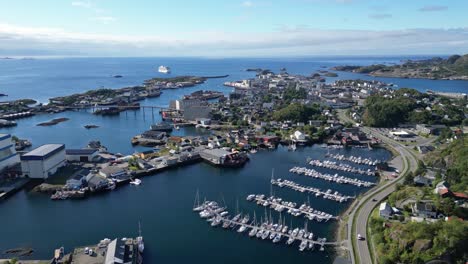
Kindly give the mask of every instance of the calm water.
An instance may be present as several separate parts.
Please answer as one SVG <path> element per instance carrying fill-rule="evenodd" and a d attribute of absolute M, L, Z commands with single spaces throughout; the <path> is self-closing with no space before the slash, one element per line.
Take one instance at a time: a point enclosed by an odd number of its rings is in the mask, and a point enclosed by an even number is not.
<path fill-rule="evenodd" d="M 296 244 L 290 247 L 282 243 L 275 245 L 270 242 L 250 239 L 247 235 L 212 227 L 191 210 L 197 188 L 203 197 L 220 201 L 224 199 L 230 210 L 234 212 L 237 198 L 242 212 L 252 214 L 255 210 L 258 217 L 263 216 L 265 211 L 255 204 L 244 200 L 249 193 L 270 193 L 271 164 L 274 164 L 276 176 L 325 189 L 332 188 L 350 196 L 364 190 L 351 186 L 333 184 L 323 181 L 289 173 L 289 168 L 296 165 L 304 165 L 306 157 L 323 158 L 327 150 L 317 146 L 288 153 L 283 147 L 276 151 L 264 151 L 253 155 L 251 160 L 244 168 L 235 170 L 215 168 L 203 163 L 168 171 L 144 178 L 141 186 L 125 186 L 112 192 L 81 201 L 66 201 L 54 202 L 44 195 L 21 192 L 11 198 L 0 206 L 0 213 L 2 217 L 0 249 L 22 246 L 32 246 L 36 251 L 34 257 L 41 258 L 49 258 L 54 248 L 62 245 L 69 249 L 74 246 L 94 243 L 105 237 L 136 235 L 138 221 L 141 221 L 146 244 L 145 260 L 149 263 L 219 263 L 220 259 L 225 263 L 250 263 L 254 261 L 262 263 L 332 263 L 333 253 L 330 247 L 326 252 L 315 252 L 300 253 Z M 310 201 L 314 208 L 334 214 L 339 214 L 347 205 L 325 200 L 310 195 Z M 331 239 L 334 231 L 335 223 L 323 223 L 309 222 L 307 227 L 317 235 Z M 273 188 L 274 193 L 286 200 L 302 203 L 307 200 L 307 195 L 287 189 Z M 339 150 L 343 153 L 358 154 L 367 157 L 389 158 L 389 153 L 382 149 L 372 150 Z M 286 222 L 295 226 L 304 226 L 304 218 L 286 217 Z M 369 176 L 355 176 L 367 180 L 375 180 Z M 279 215 L 273 211 L 272 215 L 276 220 Z"/>
<path fill-rule="evenodd" d="M 260 152 L 252 156 L 250 162 L 242 169 L 227 169 L 215 168 L 203 163 L 163 172 L 153 176 L 144 178 L 141 186 L 125 186 L 114 191 L 85 200 L 52 202 L 46 195 L 21 192 L 0 205 L 0 251 L 19 246 L 29 246 L 35 249 L 34 258 L 51 258 L 53 249 L 63 245 L 68 250 L 75 246 L 95 243 L 106 237 L 136 236 L 137 224 L 140 220 L 146 242 L 145 263 L 252 263 L 332 263 L 333 251 L 300 253 L 297 245 L 290 247 L 252 239 L 247 236 L 219 229 L 214 229 L 192 212 L 193 201 L 197 188 L 203 197 L 220 201 L 224 199 L 230 210 L 234 212 L 237 199 L 242 211 L 251 215 L 256 211 L 258 217 L 264 215 L 264 209 L 245 201 L 246 194 L 255 193 L 269 194 L 271 171 L 274 166 L 276 176 L 319 188 L 336 190 L 344 194 L 353 195 L 366 190 L 357 187 L 335 184 L 288 173 L 292 166 L 305 165 L 306 157 L 323 158 L 327 150 L 315 146 L 288 153 L 283 147 L 275 151 Z M 144 80 L 159 75 L 155 69 L 159 64 L 171 65 L 174 75 L 215 75 L 230 74 L 230 78 L 208 80 L 205 84 L 182 90 L 164 91 L 161 97 L 148 99 L 142 104 L 166 106 L 170 100 L 200 89 L 209 89 L 229 93 L 232 89 L 221 86 L 224 81 L 253 77 L 254 73 L 244 72 L 244 68 L 259 67 L 275 70 L 285 66 L 291 73 L 309 74 L 325 66 L 329 67 L 339 64 L 369 64 L 379 62 L 397 62 L 403 58 L 294 59 L 288 60 L 198 59 L 117 58 L 111 59 L 95 59 L 6 60 L 0 60 L 0 92 L 9 94 L 8 100 L 27 97 L 46 102 L 50 97 L 75 93 L 98 87 L 117 87 L 139 84 Z M 113 117 L 94 116 L 87 112 L 70 112 L 53 115 L 42 115 L 20 120 L 16 128 L 0 129 L 0 133 L 9 133 L 31 140 L 35 146 L 47 143 L 65 143 L 68 148 L 84 147 L 89 140 L 99 140 L 112 151 L 129 154 L 140 149 L 131 146 L 129 138 L 147 129 L 149 125 L 161 119 L 156 112 L 138 110 Z M 466 82 L 396 79 L 386 81 L 423 90 L 427 89 L 455 91 L 466 91 Z M 311 196 L 310 201 L 314 208 L 333 214 L 340 214 L 348 204 L 340 204 Z M 384 150 L 354 149 L 333 151 L 388 160 L 390 153 Z M 308 227 L 317 235 L 331 239 L 336 222 L 323 223 L 309 222 Z M 301 203 L 308 199 L 307 195 L 287 189 L 273 189 L 276 195 L 284 199 Z M 58 117 L 69 117 L 69 121 L 50 127 L 37 127 L 38 123 Z M 181 129 L 175 135 L 194 135 L 207 132 L 193 128 Z M 304 219 L 287 217 L 287 223 L 292 222 L 294 226 L 304 226 Z M 373 181 L 373 177 L 339 173 L 345 175 Z M 96 124 L 101 128 L 88 130 L 82 127 L 86 124 Z M 357 78 L 354 74 L 340 73 L 340 78 Z M 125 75 L 120 79 L 111 78 L 115 74 Z M 272 212 L 273 217 L 278 218 L 278 213 Z M 360 74 L 359 78 L 370 78 Z"/>
<path fill-rule="evenodd" d="M 172 69 L 172 76 L 179 75 L 190 75 L 205 76 L 230 74 L 229 78 L 210 81 L 198 88 L 209 89 L 219 88 L 224 81 L 253 77 L 254 73 L 245 72 L 245 68 L 265 68 L 277 71 L 284 66 L 291 73 L 308 75 L 319 70 L 323 70 L 322 66 L 330 67 L 338 65 L 351 64 L 366 65 L 376 63 L 398 63 L 403 59 L 417 59 L 422 57 L 381 57 L 324 58 L 290 59 L 222 59 L 166 58 L 78 58 L 56 59 L 16 60 L 0 60 L 0 93 L 5 93 L 10 96 L 1 100 L 10 100 L 27 97 L 35 99 L 41 102 L 47 102 L 51 97 L 81 92 L 92 89 L 102 87 L 116 88 L 131 85 L 141 84 L 143 80 L 158 76 L 168 76 L 157 73 L 156 68 L 160 65 L 169 65 Z M 468 81 L 443 81 L 391 78 L 376 78 L 364 75 L 344 73 L 339 73 L 339 79 L 357 78 L 366 79 L 375 79 L 394 83 L 402 87 L 411 87 L 423 91 L 427 89 L 442 91 L 464 92 L 468 91 Z M 123 75 L 123 78 L 112 78 L 117 74 Z M 329 82 L 338 78 L 328 78 Z"/>

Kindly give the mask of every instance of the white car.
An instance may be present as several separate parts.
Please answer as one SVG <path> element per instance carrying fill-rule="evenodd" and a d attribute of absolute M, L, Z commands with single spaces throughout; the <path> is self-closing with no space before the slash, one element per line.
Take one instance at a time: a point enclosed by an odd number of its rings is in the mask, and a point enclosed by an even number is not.
<path fill-rule="evenodd" d="M 360 235 L 362 234 L 358 234 L 357 237 L 358 240 L 363 240 L 364 238 Z"/>

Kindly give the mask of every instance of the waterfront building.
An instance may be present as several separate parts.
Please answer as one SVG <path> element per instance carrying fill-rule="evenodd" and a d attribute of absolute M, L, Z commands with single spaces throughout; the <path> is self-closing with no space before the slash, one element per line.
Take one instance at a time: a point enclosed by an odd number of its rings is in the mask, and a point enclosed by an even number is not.
<path fill-rule="evenodd" d="M 233 167 L 242 165 L 247 161 L 247 157 L 241 153 L 235 152 L 230 152 L 226 150 L 222 149 L 206 149 L 200 152 L 200 156 L 205 160 L 214 165 L 221 166 Z"/>
<path fill-rule="evenodd" d="M 138 255 L 139 254 L 136 249 L 134 245 L 126 242 L 126 239 L 115 239 L 109 243 L 107 247 L 106 253 L 105 260 L 104 264 L 128 264 L 137 263 Z"/>
<path fill-rule="evenodd" d="M 59 168 L 65 165 L 65 144 L 47 144 L 39 147 L 21 156 L 21 165 L 23 176 L 31 178 L 40 178 L 45 179 L 54 174 L 57 170 Z"/>
<path fill-rule="evenodd" d="M 7 168 L 11 167 L 20 162 L 19 157 L 16 152 L 15 148 L 15 144 L 13 143 L 12 138 L 10 134 L 0 134 L 0 171 L 2 171 Z"/>
<path fill-rule="evenodd" d="M 97 158 L 98 150 L 96 149 L 87 148 L 85 149 L 66 149 L 65 152 L 66 156 L 66 160 L 68 161 L 75 162 L 73 161 L 80 162 L 88 162 L 93 161 Z"/>

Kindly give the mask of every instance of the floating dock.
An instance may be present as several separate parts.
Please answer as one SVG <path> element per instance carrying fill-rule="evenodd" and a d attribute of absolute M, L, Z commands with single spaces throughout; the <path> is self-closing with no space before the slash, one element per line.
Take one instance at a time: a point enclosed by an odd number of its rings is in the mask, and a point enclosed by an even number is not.
<path fill-rule="evenodd" d="M 294 167 L 290 169 L 290 172 L 295 173 L 300 175 L 304 175 L 309 177 L 321 179 L 325 180 L 342 184 L 349 184 L 354 185 L 360 187 L 370 187 L 374 185 L 375 185 L 375 183 L 364 181 L 354 178 L 355 179 L 342 176 L 340 176 L 337 174 L 333 175 L 329 174 L 323 174 L 316 171 L 312 169 L 310 169 L 303 167 Z"/>
<path fill-rule="evenodd" d="M 296 241 L 300 241 L 299 249 L 300 251 L 309 250 L 314 250 L 316 245 L 320 245 L 320 251 L 323 251 L 325 246 L 340 246 L 344 243 L 338 242 L 327 242 L 326 238 L 318 238 L 314 240 L 314 234 L 307 231 L 307 228 L 302 229 L 289 227 L 280 223 L 274 223 L 272 220 L 263 222 L 261 220 L 257 225 L 255 217 L 250 223 L 249 217 L 238 214 L 231 219 L 228 215 L 229 214 L 224 208 L 219 206 L 216 202 L 211 201 L 207 201 L 200 205 L 196 205 L 193 210 L 199 213 L 200 217 L 206 219 L 211 225 L 213 227 L 221 226 L 225 229 L 235 230 L 239 233 L 247 233 L 249 237 L 272 241 L 274 243 L 278 243 L 285 240 L 287 245 L 291 245 Z"/>
<path fill-rule="evenodd" d="M 348 196 L 341 194 L 336 191 L 335 192 L 330 189 L 326 191 L 321 191 L 320 189 L 303 185 L 301 185 L 293 181 L 288 180 L 276 179 L 278 180 L 272 179 L 270 184 L 277 186 L 281 188 L 286 187 L 296 191 L 304 193 L 305 192 L 315 194 L 316 197 L 322 197 L 323 199 L 327 199 L 332 201 L 336 201 L 342 203 L 342 202 L 346 202 L 350 199 L 354 199 L 356 197 L 354 196 Z"/>
<path fill-rule="evenodd" d="M 352 167 L 351 165 L 347 164 L 339 163 L 332 161 L 327 160 L 323 161 L 319 160 L 308 160 L 309 165 L 317 167 L 320 167 L 329 169 L 336 170 L 353 173 L 364 175 L 373 176 L 375 176 L 375 170 L 365 170 L 358 168 Z"/>
<path fill-rule="evenodd" d="M 313 220 L 320 222 L 324 221 L 327 222 L 332 219 L 337 221 L 337 217 L 327 213 L 317 210 L 313 208 L 309 205 L 305 203 L 296 208 L 297 203 L 286 201 L 284 201 L 280 198 L 272 196 L 268 197 L 262 194 L 258 195 L 250 194 L 252 195 L 247 196 L 247 201 L 252 201 L 256 203 L 265 207 L 269 207 L 274 210 L 280 212 L 287 210 L 286 212 L 291 215 L 296 217 L 303 216 L 308 219 Z"/>

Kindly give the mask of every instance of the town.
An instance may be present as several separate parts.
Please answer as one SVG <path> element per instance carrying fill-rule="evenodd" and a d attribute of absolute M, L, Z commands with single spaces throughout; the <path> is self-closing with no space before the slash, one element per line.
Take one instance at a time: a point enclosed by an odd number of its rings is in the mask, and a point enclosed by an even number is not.
<path fill-rule="evenodd" d="M 176 89 L 198 85 L 208 78 L 183 77 L 168 79 L 151 79 L 140 86 L 118 89 L 98 89 L 75 95 L 51 98 L 49 104 L 37 104 L 32 100 L 21 100 L 2 103 L 0 117 L 2 126 L 16 126 L 15 119 L 52 112 L 66 115 L 66 111 L 88 110 L 90 114 L 117 115 L 122 112 L 148 109 L 161 115 L 162 122 L 154 124 L 132 138 L 127 139 L 129 143 L 146 147 L 146 151 L 124 154 L 114 153 L 95 138 L 82 148 L 69 148 L 64 144 L 46 144 L 30 150 L 32 142 L 7 134 L 0 135 L 2 177 L 0 181 L 0 199 L 8 202 L 7 198 L 27 186 L 33 185 L 32 191 L 49 195 L 51 200 L 82 199 L 89 198 L 98 193 L 111 191 L 127 184 L 140 185 L 144 176 L 156 175 L 161 171 L 203 161 L 218 167 L 240 168 L 258 151 L 275 150 L 280 144 L 292 151 L 317 143 L 330 150 L 344 148 L 389 148 L 395 157 L 389 162 L 335 154 L 326 154 L 333 161 L 309 160 L 307 165 L 371 176 L 381 176 L 376 188 L 391 187 L 396 191 L 379 199 L 379 204 L 372 204 L 369 226 L 372 237 L 368 237 L 377 248 L 373 256 L 384 263 L 405 262 L 400 251 L 389 257 L 382 255 L 394 235 L 419 229 L 418 223 L 445 222 L 434 227 L 433 234 L 449 228 L 467 228 L 454 225 L 466 218 L 467 195 L 466 186 L 466 172 L 462 169 L 466 160 L 467 100 L 466 94 L 445 95 L 431 92 L 425 93 L 377 81 L 343 80 L 328 83 L 324 80 L 333 74 L 324 71 L 307 76 L 290 74 L 284 68 L 278 73 L 257 68 L 255 78 L 223 83 L 227 87 L 232 87 L 233 91 L 227 95 L 214 91 L 197 91 L 170 102 L 168 107 L 142 105 L 138 102 L 145 98 L 160 96 L 164 89 Z M 301 185 L 291 181 L 272 179 L 272 184 L 302 192 L 306 191 L 328 199 L 343 202 L 357 198 Z M 323 174 L 311 169 L 295 167 L 291 169 L 293 173 L 356 186 L 371 187 L 374 183 L 335 175 Z M 89 249 L 87 255 L 99 254 L 107 261 L 107 253 L 116 251 L 120 244 L 134 245 L 132 240 L 106 240 L 107 251 L 98 253 L 101 247 Z M 188 125 L 209 132 L 209 135 L 191 136 L 173 136 L 172 132 Z M 415 250 L 428 250 L 432 245 L 431 239 L 407 237 L 407 243 Z M 353 241 L 351 247 L 356 243 L 361 243 L 369 228 L 364 225 L 364 231 L 336 239 Z M 276 207 L 281 205 L 281 198 L 256 196 L 255 201 Z M 330 214 L 314 213 L 303 213 L 319 220 L 338 218 Z M 242 226 L 237 220 L 220 218 L 219 213 L 213 213 L 213 219 Z M 66 121 L 67 117 L 39 124 L 45 127 Z M 366 170 L 341 162 L 348 162 L 377 168 Z M 404 250 L 409 258 L 416 254 L 407 246 Z M 371 193 L 353 202 L 365 201 L 375 193 Z M 360 215 L 359 207 L 353 207 L 353 215 Z M 432 247 L 429 258 L 436 256 L 436 248 Z M 410 164 L 409 158 L 416 160 L 417 168 Z M 315 242 L 306 238 L 305 242 L 324 244 L 322 240 Z M 464 236 L 456 229 L 455 237 Z M 63 248 L 57 256 L 63 257 Z M 389 242 L 384 246 L 379 245 L 384 241 Z M 261 227 L 248 226 L 256 230 Z M 349 232 L 357 231 L 348 227 Z"/>

